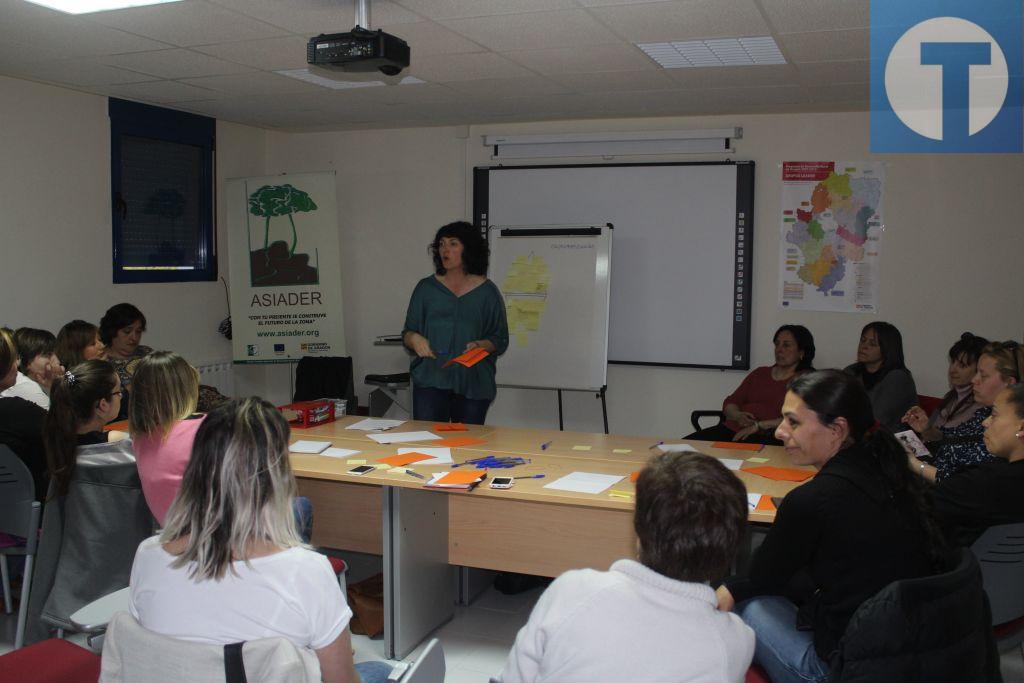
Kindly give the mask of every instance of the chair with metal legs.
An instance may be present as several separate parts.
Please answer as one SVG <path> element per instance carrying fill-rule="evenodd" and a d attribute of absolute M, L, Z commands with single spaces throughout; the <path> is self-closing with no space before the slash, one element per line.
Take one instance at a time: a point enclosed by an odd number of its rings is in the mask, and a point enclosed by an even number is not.
<path fill-rule="evenodd" d="M 8 614 L 12 611 L 8 556 L 24 556 L 25 560 L 14 648 L 19 649 L 23 646 L 33 567 L 37 549 L 42 505 L 36 499 L 33 479 L 28 467 L 6 446 L 0 445 L 0 532 L 25 539 L 24 543 L 0 548 L 0 571 L 2 575 L 5 609 Z"/>

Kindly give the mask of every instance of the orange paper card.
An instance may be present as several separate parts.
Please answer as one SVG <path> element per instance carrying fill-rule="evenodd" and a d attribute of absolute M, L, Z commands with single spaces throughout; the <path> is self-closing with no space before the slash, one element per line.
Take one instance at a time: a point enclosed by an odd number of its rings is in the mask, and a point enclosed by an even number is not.
<path fill-rule="evenodd" d="M 756 511 L 775 512 L 777 508 L 771 499 L 771 496 L 765 495 L 761 495 L 758 503 L 755 508 Z"/>
<path fill-rule="evenodd" d="M 484 440 L 472 437 L 454 437 L 445 439 L 431 441 L 429 446 L 448 447 L 460 447 L 476 445 L 485 443 Z"/>
<path fill-rule="evenodd" d="M 434 456 L 413 452 L 381 458 L 376 461 L 387 464 L 393 467 L 400 467 L 421 461 L 433 459 Z"/>
<path fill-rule="evenodd" d="M 751 468 L 744 468 L 742 472 L 752 473 L 772 480 L 783 481 L 802 482 L 814 476 L 814 472 L 810 471 L 769 466 L 760 466 Z"/>
<path fill-rule="evenodd" d="M 443 432 L 447 431 L 451 432 L 462 431 L 468 431 L 468 428 L 462 423 L 436 423 L 434 426 L 434 431 Z"/>
<path fill-rule="evenodd" d="M 465 352 L 459 356 L 451 359 L 442 365 L 443 369 L 455 363 L 458 363 L 466 367 L 471 367 L 491 354 L 485 349 L 477 347 Z"/>
<path fill-rule="evenodd" d="M 471 470 L 467 471 L 455 471 L 451 472 L 434 483 L 438 485 L 464 485 L 471 484 L 480 479 L 483 473 L 476 470 Z"/>
<path fill-rule="evenodd" d="M 712 447 L 716 448 L 738 450 L 742 450 L 756 452 L 762 451 L 765 445 L 759 444 L 746 443 L 740 442 L 723 441 L 713 442 Z"/>
<path fill-rule="evenodd" d="M 629 477 L 629 481 L 634 483 L 636 482 L 638 478 L 640 473 L 639 471 L 636 471 L 631 473 Z"/>
<path fill-rule="evenodd" d="M 107 431 L 107 432 L 115 430 L 120 431 L 128 431 L 128 420 L 123 420 L 121 421 L 115 422 L 108 424 L 103 427 L 103 431 Z"/>

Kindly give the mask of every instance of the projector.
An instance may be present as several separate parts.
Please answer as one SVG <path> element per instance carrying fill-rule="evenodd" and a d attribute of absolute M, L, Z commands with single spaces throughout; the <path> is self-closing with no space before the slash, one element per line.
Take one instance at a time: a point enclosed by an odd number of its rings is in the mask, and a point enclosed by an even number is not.
<path fill-rule="evenodd" d="M 388 76 L 395 76 L 410 63 L 410 49 L 407 43 L 402 39 L 379 30 L 373 31 L 358 26 L 348 33 L 322 34 L 310 39 L 307 45 L 307 64 L 328 69 L 347 72 L 371 72 L 377 70 Z"/>

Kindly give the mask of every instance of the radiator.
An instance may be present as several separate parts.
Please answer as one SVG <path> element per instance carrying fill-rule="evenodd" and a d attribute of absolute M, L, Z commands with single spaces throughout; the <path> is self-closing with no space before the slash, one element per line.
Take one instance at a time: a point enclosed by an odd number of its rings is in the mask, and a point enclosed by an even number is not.
<path fill-rule="evenodd" d="M 231 361 L 220 361 L 197 366 L 197 371 L 199 372 L 201 384 L 211 386 L 215 388 L 222 394 L 230 397 L 234 395 L 234 378 L 233 365 Z"/>

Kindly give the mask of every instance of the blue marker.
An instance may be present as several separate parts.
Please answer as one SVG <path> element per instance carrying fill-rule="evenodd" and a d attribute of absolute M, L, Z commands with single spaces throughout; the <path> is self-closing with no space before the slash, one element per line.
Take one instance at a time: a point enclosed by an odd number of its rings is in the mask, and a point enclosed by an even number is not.
<path fill-rule="evenodd" d="M 542 443 L 540 447 L 542 451 L 543 450 L 547 450 L 547 448 L 554 442 L 552 441 L 547 441 L 549 442 Z"/>
<path fill-rule="evenodd" d="M 538 479 L 546 477 L 544 474 L 535 474 L 531 475 L 519 476 L 513 477 L 513 479 Z"/>

